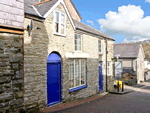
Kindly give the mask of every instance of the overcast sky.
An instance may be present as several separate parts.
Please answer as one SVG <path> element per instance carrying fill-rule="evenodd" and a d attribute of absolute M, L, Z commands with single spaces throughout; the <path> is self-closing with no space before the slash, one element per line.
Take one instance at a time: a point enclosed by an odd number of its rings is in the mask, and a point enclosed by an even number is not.
<path fill-rule="evenodd" d="M 83 19 L 80 21 L 92 27 L 101 31 L 107 35 L 110 36 L 116 40 L 115 43 L 126 42 L 143 40 L 148 39 L 150 39 L 150 0 L 72 0 L 80 14 Z"/>

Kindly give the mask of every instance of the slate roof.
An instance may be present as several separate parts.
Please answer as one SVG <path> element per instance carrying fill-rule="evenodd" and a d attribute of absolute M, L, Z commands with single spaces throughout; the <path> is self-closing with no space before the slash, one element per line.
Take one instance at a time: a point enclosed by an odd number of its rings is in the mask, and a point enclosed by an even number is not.
<path fill-rule="evenodd" d="M 24 0 L 24 9 L 25 13 L 31 14 L 37 16 L 39 16 L 36 12 L 31 5 L 32 5 L 38 2 L 38 0 Z"/>
<path fill-rule="evenodd" d="M 114 57 L 117 57 L 115 56 L 120 55 L 119 58 L 137 58 L 138 56 L 140 45 L 141 44 L 135 43 L 124 43 L 120 44 L 114 44 Z"/>
<path fill-rule="evenodd" d="M 82 23 L 83 22 L 79 22 L 73 19 L 76 29 L 82 30 L 96 35 L 105 37 L 109 39 L 116 40 L 110 37 L 95 29 L 87 25 Z"/>
<path fill-rule="evenodd" d="M 43 17 L 49 10 L 50 9 L 51 9 L 58 0 L 49 0 L 51 1 L 47 2 L 37 5 L 34 6 Z"/>

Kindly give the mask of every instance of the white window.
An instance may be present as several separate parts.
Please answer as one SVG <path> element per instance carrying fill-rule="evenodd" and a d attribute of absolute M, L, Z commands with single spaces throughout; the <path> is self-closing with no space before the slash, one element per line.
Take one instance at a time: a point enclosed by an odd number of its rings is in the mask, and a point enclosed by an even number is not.
<path fill-rule="evenodd" d="M 54 34 L 61 35 L 65 36 L 66 34 L 66 30 L 65 32 L 66 28 L 66 18 L 65 14 L 59 11 L 54 11 Z"/>
<path fill-rule="evenodd" d="M 75 51 L 82 51 L 82 41 L 81 34 L 75 34 Z"/>
<path fill-rule="evenodd" d="M 109 62 L 107 62 L 107 75 L 108 75 L 112 74 L 110 73 L 110 69 L 111 63 Z"/>
<path fill-rule="evenodd" d="M 99 53 L 102 53 L 102 44 L 100 38 L 98 41 L 98 49 Z"/>
<path fill-rule="evenodd" d="M 70 59 L 69 72 L 69 87 L 70 89 L 85 85 L 86 85 L 86 60 L 84 59 Z"/>

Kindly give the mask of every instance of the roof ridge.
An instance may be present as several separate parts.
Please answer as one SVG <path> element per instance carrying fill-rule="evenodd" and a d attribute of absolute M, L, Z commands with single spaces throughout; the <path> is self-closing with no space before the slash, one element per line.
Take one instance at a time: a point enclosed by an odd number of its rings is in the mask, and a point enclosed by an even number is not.
<path fill-rule="evenodd" d="M 44 3 L 51 1 L 52 0 L 47 0 L 43 1 L 32 5 L 34 6 Z"/>

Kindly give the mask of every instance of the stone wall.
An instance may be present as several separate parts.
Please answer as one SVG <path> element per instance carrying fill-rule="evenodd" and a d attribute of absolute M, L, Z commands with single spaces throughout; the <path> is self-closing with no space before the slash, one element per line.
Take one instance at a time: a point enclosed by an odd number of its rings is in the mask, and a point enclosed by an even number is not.
<path fill-rule="evenodd" d="M 107 79 L 107 83 L 108 87 L 107 88 L 109 92 L 114 91 L 114 77 L 112 76 L 108 76 Z"/>
<path fill-rule="evenodd" d="M 45 28 L 44 23 L 41 21 L 39 21 L 33 20 L 33 24 L 34 24 L 32 32 L 31 30 L 31 35 L 29 35 L 27 31 L 25 31 L 24 36 L 24 86 L 25 84 L 24 89 L 25 89 L 24 94 L 24 103 L 28 111 L 33 110 L 38 111 L 39 107 L 45 107 L 47 104 L 47 65 L 48 47 L 48 43 L 49 41 L 46 29 Z M 27 18 L 25 18 L 24 25 L 25 27 L 30 23 L 31 19 Z M 40 29 L 37 29 L 37 27 L 40 27 Z"/>
<path fill-rule="evenodd" d="M 62 80 L 63 78 L 62 87 L 62 96 L 63 102 L 70 101 L 74 100 L 75 99 L 85 98 L 93 95 L 99 92 L 99 74 L 98 61 L 100 60 L 96 59 L 88 58 L 86 60 L 87 65 L 86 66 L 87 71 L 86 74 L 87 78 L 86 76 L 87 86 L 89 87 L 81 89 L 77 91 L 71 92 L 69 94 L 69 59 L 63 60 L 64 64 L 63 62 L 63 70 L 62 74 L 63 72 Z"/>
<path fill-rule="evenodd" d="M 23 90 L 24 86 L 23 81 L 23 45 L 22 43 L 23 35 L 14 34 L 4 33 L 0 33 L 0 112 L 14 112 L 16 113 L 17 110 L 23 107 L 24 100 L 23 99 L 23 95 L 24 91 Z"/>

